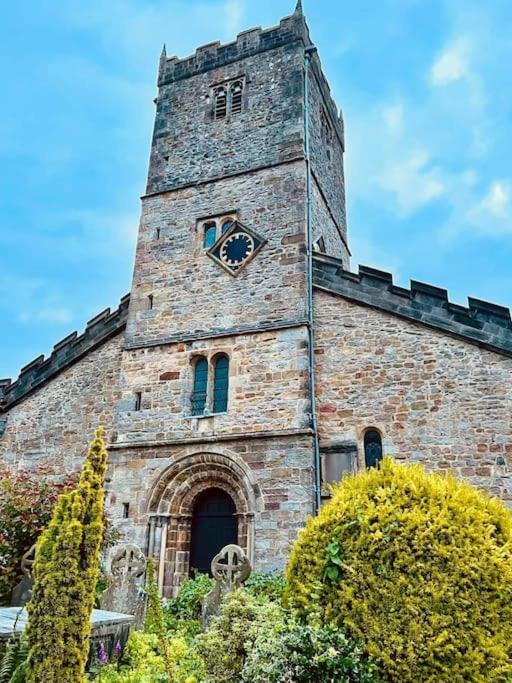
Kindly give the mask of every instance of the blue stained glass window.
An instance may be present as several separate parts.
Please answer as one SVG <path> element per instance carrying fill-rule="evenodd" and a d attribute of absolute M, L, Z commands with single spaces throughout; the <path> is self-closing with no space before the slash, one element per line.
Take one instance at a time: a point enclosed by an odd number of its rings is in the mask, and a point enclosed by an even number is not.
<path fill-rule="evenodd" d="M 215 244 L 216 240 L 216 222 L 209 222 L 204 225 L 203 245 L 205 249 L 209 249 Z"/>
<path fill-rule="evenodd" d="M 367 468 L 378 467 L 383 457 L 382 437 L 377 430 L 369 430 L 365 433 L 364 440 L 365 462 Z"/>
<path fill-rule="evenodd" d="M 233 221 L 231 219 L 227 219 L 227 220 L 223 222 L 222 227 L 222 234 L 226 233 L 231 227 L 233 225 Z"/>
<path fill-rule="evenodd" d="M 223 355 L 218 357 L 215 364 L 214 379 L 213 413 L 219 413 L 226 412 L 228 405 L 229 375 L 229 360 L 227 356 Z"/>
<path fill-rule="evenodd" d="M 194 373 L 194 382 L 192 398 L 192 415 L 200 415 L 204 414 L 207 396 L 208 372 L 208 363 L 206 358 L 199 358 L 195 364 Z"/>

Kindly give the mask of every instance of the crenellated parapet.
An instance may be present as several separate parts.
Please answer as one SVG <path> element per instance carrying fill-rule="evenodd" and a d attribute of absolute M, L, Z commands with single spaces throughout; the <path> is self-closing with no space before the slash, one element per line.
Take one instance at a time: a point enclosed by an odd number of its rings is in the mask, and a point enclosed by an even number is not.
<path fill-rule="evenodd" d="M 67 336 L 56 344 L 48 358 L 43 355 L 38 357 L 22 368 L 17 379 L 13 382 L 9 379 L 0 380 L 0 412 L 7 410 L 13 405 L 65 369 L 82 358 L 88 353 L 121 331 L 126 325 L 130 297 L 128 293 L 120 301 L 118 308 L 113 311 L 107 308 L 88 322 L 83 333 L 79 335 L 76 331 Z"/>
<path fill-rule="evenodd" d="M 360 265 L 358 274 L 344 270 L 341 261 L 324 255 L 314 255 L 314 286 L 340 295 L 349 300 L 381 310 L 438 329 L 495 351 L 512 356 L 512 322 L 510 309 L 474 298 L 468 298 L 468 307 L 449 302 L 447 290 L 413 280 L 409 289 L 394 285 L 392 274 Z"/>
<path fill-rule="evenodd" d="M 182 59 L 175 56 L 169 57 L 163 52 L 160 62 L 158 80 L 159 87 L 214 69 L 219 68 L 265 51 L 274 49 L 300 41 L 305 45 L 310 45 L 311 41 L 307 25 L 302 14 L 296 13 L 283 19 L 278 26 L 265 29 L 258 27 L 241 32 L 233 42 L 222 44 L 218 42 L 213 42 L 199 47 L 193 55 Z"/>

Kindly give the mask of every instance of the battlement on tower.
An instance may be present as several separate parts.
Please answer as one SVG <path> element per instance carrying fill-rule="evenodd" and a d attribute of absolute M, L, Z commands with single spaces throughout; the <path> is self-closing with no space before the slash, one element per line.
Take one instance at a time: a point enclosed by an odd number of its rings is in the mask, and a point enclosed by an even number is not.
<path fill-rule="evenodd" d="M 258 27 L 246 30 L 238 34 L 235 41 L 225 44 L 214 42 L 198 47 L 193 55 L 181 59 L 175 56 L 169 58 L 163 52 L 160 64 L 158 82 L 159 87 L 215 69 L 268 50 L 294 43 L 301 42 L 305 45 L 311 45 L 309 30 L 302 14 L 294 14 L 281 20 L 280 25 L 265 29 Z"/>
<path fill-rule="evenodd" d="M 70 334 L 56 344 L 48 358 L 41 355 L 22 368 L 17 379 L 13 382 L 9 379 L 0 379 L 0 413 L 6 410 L 50 379 L 82 358 L 89 352 L 121 331 L 126 325 L 130 297 L 128 293 L 120 301 L 118 308 L 113 311 L 107 308 L 89 321 L 83 333 L 79 335 L 77 330 Z"/>
<path fill-rule="evenodd" d="M 359 272 L 355 273 L 345 270 L 340 260 L 323 255 L 314 255 L 314 285 L 340 295 L 349 300 L 391 313 L 445 332 L 512 357 L 512 321 L 510 309 L 492 303 L 469 297 L 467 307 L 450 302 L 447 290 L 413 280 L 409 289 L 394 285 L 392 274 L 364 266 L 359 266 Z"/>

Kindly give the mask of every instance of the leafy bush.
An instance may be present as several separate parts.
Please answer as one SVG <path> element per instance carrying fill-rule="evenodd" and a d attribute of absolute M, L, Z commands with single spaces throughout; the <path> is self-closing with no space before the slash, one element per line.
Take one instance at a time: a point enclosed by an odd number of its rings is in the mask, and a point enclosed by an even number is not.
<path fill-rule="evenodd" d="M 248 580 L 244 585 L 245 590 L 251 595 L 257 598 L 264 598 L 276 602 L 280 602 L 284 591 L 285 581 L 283 574 L 278 573 L 268 574 L 252 573 Z"/>
<path fill-rule="evenodd" d="M 65 486 L 54 482 L 40 474 L 37 476 L 26 473 L 16 474 L 0 469 L 0 605 L 9 604 L 11 592 L 21 578 L 21 559 L 36 541 L 41 532 L 49 523 L 56 500 Z"/>
<path fill-rule="evenodd" d="M 332 680 L 338 683 L 377 683 L 376 667 L 369 662 L 362 652 L 361 648 L 349 640 L 342 631 L 334 627 L 319 627 L 299 623 L 290 619 L 284 624 L 279 624 L 273 634 L 269 634 L 267 629 L 257 637 L 248 655 L 242 674 L 242 683 L 325 683 Z"/>
<path fill-rule="evenodd" d="M 220 614 L 212 619 L 211 625 L 205 633 L 198 636 L 197 641 L 198 652 L 204 661 L 206 673 L 205 678 L 206 683 L 240 683 L 245 662 L 257 638 L 269 637 L 277 630 L 283 628 L 284 616 L 283 610 L 275 603 L 259 601 L 243 590 L 238 590 L 228 595 L 222 604 Z"/>
<path fill-rule="evenodd" d="M 27 683 L 79 683 L 84 680 L 85 666 L 89 651 L 90 620 L 99 572 L 100 549 L 103 532 L 103 487 L 107 464 L 107 453 L 103 437 L 103 429 L 99 428 L 87 454 L 77 486 L 72 492 L 60 496 L 50 524 L 37 543 L 33 572 L 34 580 L 33 598 L 27 607 L 28 615 L 27 637 L 29 644 Z"/>
<path fill-rule="evenodd" d="M 159 637 L 155 634 L 134 631 L 130 635 L 124 653 L 122 666 L 110 665 L 101 668 L 96 683 L 154 683 L 158 681 L 173 683 L 201 683 L 203 674 L 202 663 L 200 659 L 183 639 L 171 638 L 168 642 L 168 648 L 169 660 L 172 666 L 172 679 L 167 675 L 165 661 L 161 653 Z"/>
<path fill-rule="evenodd" d="M 380 468 L 347 478 L 333 492 L 333 499 L 323 507 L 318 517 L 310 520 L 293 548 L 287 571 L 288 582 L 283 600 L 301 615 L 347 629 L 377 662 L 383 674 L 392 681 L 421 683 L 503 682 L 512 671 L 512 515 L 504 505 L 451 476 L 429 475 L 419 466 L 401 466 L 386 458 Z"/>
<path fill-rule="evenodd" d="M 197 574 L 194 578 L 187 579 L 182 585 L 177 596 L 166 601 L 165 608 L 166 623 L 168 631 L 173 631 L 185 636 L 193 636 L 200 632 L 201 605 L 205 597 L 213 587 L 214 583 L 213 579 L 204 574 Z"/>
<path fill-rule="evenodd" d="M 21 578 L 21 561 L 24 554 L 34 545 L 41 533 L 50 522 L 55 505 L 60 494 L 76 485 L 77 477 L 73 476 L 61 481 L 55 481 L 40 471 L 36 474 L 27 472 L 15 473 L 0 469 L 0 605 L 9 604 L 11 592 Z M 119 541 L 120 535 L 105 516 L 102 549 L 115 545 Z"/>

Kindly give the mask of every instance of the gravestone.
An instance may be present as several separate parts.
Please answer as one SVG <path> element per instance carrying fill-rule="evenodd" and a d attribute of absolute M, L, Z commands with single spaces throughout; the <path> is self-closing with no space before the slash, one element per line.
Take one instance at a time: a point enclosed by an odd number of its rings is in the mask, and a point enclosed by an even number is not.
<path fill-rule="evenodd" d="M 241 587 L 251 574 L 251 566 L 249 561 L 242 548 L 236 545 L 228 545 L 221 550 L 214 558 L 211 564 L 211 568 L 212 574 L 215 580 L 215 586 L 206 596 L 202 605 L 202 623 L 203 629 L 207 627 L 212 617 L 219 613 L 222 600 L 228 593 Z"/>
<path fill-rule="evenodd" d="M 111 563 L 111 583 L 100 599 L 102 609 L 134 615 L 137 624 L 141 623 L 143 619 L 145 602 L 144 593 L 141 585 L 146 566 L 146 557 L 140 548 L 133 544 L 128 544 L 121 547 L 115 554 Z"/>
<path fill-rule="evenodd" d="M 31 573 L 35 555 L 35 543 L 23 556 L 21 562 L 21 568 L 23 575 L 22 579 L 13 590 L 11 600 L 11 606 L 16 607 L 21 607 L 27 604 L 31 600 L 32 596 L 33 581 Z"/>

